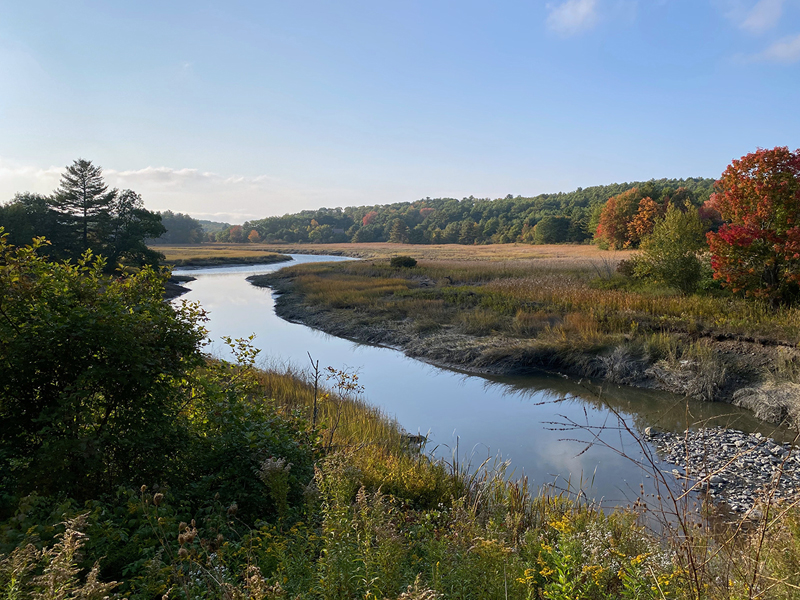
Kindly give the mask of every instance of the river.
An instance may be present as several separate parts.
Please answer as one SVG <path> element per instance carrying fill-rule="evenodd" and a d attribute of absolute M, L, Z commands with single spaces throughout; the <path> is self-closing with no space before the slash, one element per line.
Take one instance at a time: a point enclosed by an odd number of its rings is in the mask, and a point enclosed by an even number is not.
<path fill-rule="evenodd" d="M 647 427 L 677 431 L 703 423 L 772 435 L 774 427 L 756 420 L 749 412 L 728 405 L 687 401 L 673 394 L 607 385 L 599 398 L 595 386 L 549 374 L 521 377 L 484 377 L 436 367 L 408 357 L 396 350 L 354 343 L 276 317 L 271 291 L 251 285 L 245 279 L 248 275 L 272 272 L 288 264 L 348 260 L 344 257 L 293 255 L 293 263 L 174 270 L 174 274 L 191 275 L 198 279 L 185 285 L 192 290 L 177 300 L 199 301 L 211 319 L 207 325 L 212 341 L 209 352 L 221 357 L 230 357 L 220 336 L 245 337 L 255 333 L 254 345 L 261 350 L 262 366 L 290 364 L 304 369 L 309 366 L 308 353 L 322 366 L 357 372 L 367 400 L 393 418 L 408 432 L 428 434 L 427 451 L 451 461 L 457 446 L 461 464 L 480 465 L 486 458 L 508 460 L 515 476 L 526 474 L 533 485 L 552 483 L 559 487 L 581 488 L 588 496 L 613 506 L 634 501 L 642 484 L 647 492 L 652 492 L 652 480 L 634 462 L 644 456 L 636 441 L 617 423 L 616 411 L 634 431 L 641 432 Z M 597 444 L 587 446 L 598 426 L 606 429 L 598 435 L 610 448 Z M 577 429 L 564 424 L 570 422 L 585 426 Z"/>

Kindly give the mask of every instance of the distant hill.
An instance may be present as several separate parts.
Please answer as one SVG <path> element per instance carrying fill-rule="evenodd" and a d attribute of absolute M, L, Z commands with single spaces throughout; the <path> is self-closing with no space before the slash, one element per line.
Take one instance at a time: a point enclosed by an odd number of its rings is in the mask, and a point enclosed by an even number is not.
<path fill-rule="evenodd" d="M 698 206 L 708 199 L 713 190 L 714 179 L 700 178 L 665 179 L 595 186 L 566 193 L 542 194 L 534 197 L 508 196 L 499 199 L 453 198 L 430 198 L 392 204 L 338 208 L 323 208 L 247 222 L 241 228 L 245 233 L 255 229 L 263 242 L 271 243 L 294 242 L 340 243 L 345 242 L 405 242 L 423 244 L 446 243 L 534 243 L 583 242 L 592 239 L 602 208 L 609 198 L 633 188 L 656 200 L 664 200 L 683 187 L 690 201 Z M 216 233 L 216 240 L 230 240 L 230 228 Z M 534 227 L 546 217 L 547 222 L 535 234 Z M 247 240 L 247 236 L 237 235 L 238 239 Z"/>

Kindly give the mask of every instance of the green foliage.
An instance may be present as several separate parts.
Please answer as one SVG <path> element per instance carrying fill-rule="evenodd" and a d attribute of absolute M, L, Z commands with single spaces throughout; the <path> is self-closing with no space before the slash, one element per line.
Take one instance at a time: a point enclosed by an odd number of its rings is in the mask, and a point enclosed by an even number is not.
<path fill-rule="evenodd" d="M 536 224 L 534 231 L 534 243 L 539 244 L 551 244 L 562 243 L 568 241 L 570 237 L 570 228 L 572 224 L 569 218 L 562 216 L 554 216 L 548 215 Z"/>
<path fill-rule="evenodd" d="M 112 203 L 116 195 L 116 190 L 109 191 L 102 177 L 102 169 L 85 159 L 78 159 L 68 166 L 59 183 L 59 187 L 49 202 L 67 228 L 76 232 L 76 248 L 78 255 L 90 248 L 90 241 L 95 244 L 101 237 L 102 222 L 109 218 Z"/>
<path fill-rule="evenodd" d="M 644 189 L 652 198 L 679 197 L 685 192 L 674 191 L 680 187 L 692 196 L 691 202 L 703 203 L 711 193 L 713 181 L 709 179 L 691 178 L 678 180 L 659 180 L 580 188 L 568 193 L 544 194 L 534 197 L 508 196 L 496 199 L 452 198 L 430 198 L 392 204 L 313 210 L 244 223 L 244 230 L 256 229 L 264 242 L 315 242 L 326 243 L 351 241 L 356 243 L 393 241 L 417 244 L 488 244 L 522 242 L 535 242 L 533 230 L 545 217 L 561 217 L 567 224 L 566 239 L 559 223 L 558 242 L 581 243 L 591 238 L 603 206 L 609 198 L 632 188 Z M 226 232 L 218 232 L 217 241 L 233 241 Z"/>
<path fill-rule="evenodd" d="M 634 269 L 636 276 L 650 279 L 656 283 L 673 287 L 687 294 L 696 290 L 704 272 L 704 265 L 699 255 L 706 248 L 705 239 L 705 227 L 694 208 L 683 210 L 670 205 L 664 217 L 656 222 L 652 234 L 644 238 L 641 244 L 641 254 L 637 257 Z"/>
<path fill-rule="evenodd" d="M 161 222 L 164 228 L 163 234 L 156 236 L 150 236 L 149 243 L 156 244 L 195 244 L 205 241 L 205 230 L 202 222 L 195 219 L 188 214 L 176 213 L 169 210 L 157 213 L 161 218 Z M 230 228 L 230 225 L 224 224 L 214 224 L 219 226 L 214 229 L 215 232 Z"/>
<path fill-rule="evenodd" d="M 396 256 L 390 259 L 390 266 L 397 268 L 412 268 L 417 265 L 417 261 L 412 257 L 404 255 Z"/>
<path fill-rule="evenodd" d="M 65 493 L 81 500 L 143 478 L 153 481 L 160 476 L 182 438 L 179 415 L 184 398 L 181 381 L 200 360 L 199 345 L 205 334 L 199 324 L 204 316 L 198 307 L 185 304 L 177 311 L 162 300 L 165 275 L 147 268 L 128 278 L 113 278 L 103 274 L 104 261 L 88 253 L 76 263 L 50 263 L 38 253 L 45 243 L 38 239 L 33 247 L 11 248 L 2 236 L 0 240 L 0 456 L 3 490 L 21 491 L 35 489 L 45 493 Z"/>

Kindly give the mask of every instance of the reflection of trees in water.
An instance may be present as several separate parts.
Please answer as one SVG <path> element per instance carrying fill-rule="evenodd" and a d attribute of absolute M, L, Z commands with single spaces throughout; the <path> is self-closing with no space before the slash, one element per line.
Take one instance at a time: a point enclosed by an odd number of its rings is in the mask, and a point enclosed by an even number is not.
<path fill-rule="evenodd" d="M 514 395 L 522 399 L 544 404 L 551 403 L 555 406 L 562 401 L 577 402 L 604 415 L 610 407 L 627 420 L 633 429 L 643 432 L 646 427 L 675 432 L 682 432 L 687 428 L 720 426 L 747 432 L 757 432 L 784 441 L 792 439 L 792 433 L 784 428 L 759 421 L 748 411 L 728 404 L 704 402 L 661 391 L 610 385 L 603 385 L 587 380 L 576 381 L 565 377 L 544 374 L 537 377 L 511 377 L 484 375 L 484 388 L 498 390 L 505 395 Z"/>

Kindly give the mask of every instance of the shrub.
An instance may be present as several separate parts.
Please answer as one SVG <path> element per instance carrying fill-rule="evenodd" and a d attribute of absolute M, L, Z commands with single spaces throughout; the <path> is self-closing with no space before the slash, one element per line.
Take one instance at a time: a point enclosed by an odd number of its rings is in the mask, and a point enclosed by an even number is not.
<path fill-rule="evenodd" d="M 203 360 L 199 348 L 205 334 L 200 324 L 204 313 L 189 303 L 177 310 L 163 300 L 165 274 L 147 268 L 130 277 L 116 278 L 103 274 L 104 261 L 87 253 L 76 263 L 50 263 L 38 253 L 46 243 L 38 238 L 32 247 L 12 248 L 0 236 L 0 341 L 0 465 L 0 489 L 14 493 L 34 489 L 42 493 L 65 493 L 81 501 L 143 479 L 153 482 L 172 461 L 186 433 L 180 414 L 185 398 L 181 384 L 188 373 Z"/>
<path fill-rule="evenodd" d="M 639 276 L 652 278 L 656 283 L 662 283 L 686 293 L 695 291 L 702 275 L 702 264 L 697 254 L 704 248 L 704 226 L 695 209 L 691 208 L 685 211 L 670 205 L 664 218 L 657 221 L 652 233 L 644 239 L 641 245 L 642 252 L 634 267 L 635 273 Z"/>
<path fill-rule="evenodd" d="M 396 256 L 391 258 L 390 263 L 391 266 L 397 268 L 414 268 L 417 264 L 417 260 L 409 256 L 402 255 L 400 256 Z"/>

